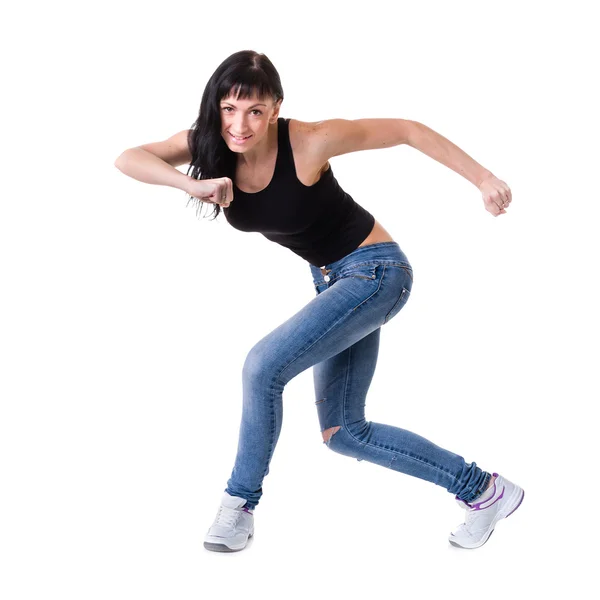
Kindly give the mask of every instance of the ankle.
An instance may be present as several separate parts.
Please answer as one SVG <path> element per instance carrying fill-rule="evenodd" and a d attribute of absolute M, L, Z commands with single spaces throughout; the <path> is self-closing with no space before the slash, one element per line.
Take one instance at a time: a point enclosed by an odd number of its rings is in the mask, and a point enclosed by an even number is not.
<path fill-rule="evenodd" d="M 476 503 L 488 498 L 490 496 L 490 492 L 496 478 L 495 474 L 491 474 L 488 484 L 475 498 L 470 501 L 470 503 Z"/>

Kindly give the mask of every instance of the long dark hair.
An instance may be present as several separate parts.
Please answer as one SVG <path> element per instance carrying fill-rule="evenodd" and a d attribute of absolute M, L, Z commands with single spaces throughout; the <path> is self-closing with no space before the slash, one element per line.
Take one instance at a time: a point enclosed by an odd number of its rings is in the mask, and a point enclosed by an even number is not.
<path fill-rule="evenodd" d="M 188 144 L 193 158 L 186 174 L 196 179 L 211 179 L 221 177 L 234 178 L 237 154 L 229 149 L 221 134 L 221 116 L 220 101 L 232 94 L 236 94 L 236 99 L 248 99 L 255 95 L 262 99 L 271 98 L 276 102 L 284 97 L 279 74 L 267 56 L 251 50 L 243 50 L 233 54 L 223 61 L 211 76 L 204 90 L 197 119 L 188 133 Z M 188 194 L 188 202 L 193 201 L 197 203 L 196 215 L 204 202 Z M 216 212 L 215 218 L 220 214 L 221 208 L 218 204 L 213 204 Z"/>

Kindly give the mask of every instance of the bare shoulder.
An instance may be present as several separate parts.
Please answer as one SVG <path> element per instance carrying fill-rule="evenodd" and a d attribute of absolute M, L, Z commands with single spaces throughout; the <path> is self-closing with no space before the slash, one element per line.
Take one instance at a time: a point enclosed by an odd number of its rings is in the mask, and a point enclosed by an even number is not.
<path fill-rule="evenodd" d="M 290 119 L 290 139 L 295 152 L 297 144 L 298 151 L 311 157 L 312 161 L 322 164 L 326 163 L 332 157 L 351 152 L 356 145 L 356 140 L 363 134 L 357 122 L 343 119 L 331 119 L 312 122 L 307 122 Z"/>
<path fill-rule="evenodd" d="M 319 129 L 320 122 L 308 122 L 295 119 L 289 119 L 289 130 L 290 142 L 296 161 L 303 163 L 307 172 L 323 172 L 329 167 L 328 158 L 325 152 L 325 148 L 322 142 L 322 134 Z"/>
<path fill-rule="evenodd" d="M 294 119 L 289 119 L 289 129 L 290 141 L 294 150 L 300 153 L 310 153 L 318 146 L 315 134 L 316 122 L 307 122 Z"/>

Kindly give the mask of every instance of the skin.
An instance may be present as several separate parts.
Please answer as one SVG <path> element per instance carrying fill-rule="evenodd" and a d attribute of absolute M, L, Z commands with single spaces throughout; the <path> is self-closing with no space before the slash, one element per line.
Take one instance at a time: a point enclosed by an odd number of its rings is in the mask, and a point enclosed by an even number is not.
<path fill-rule="evenodd" d="M 271 99 L 262 99 L 255 96 L 246 100 L 236 100 L 232 94 L 220 102 L 221 113 L 221 134 L 230 149 L 238 155 L 238 163 L 254 171 L 258 165 L 263 164 L 277 146 L 276 127 L 282 100 L 275 102 Z M 238 136 L 253 136 L 243 145 L 237 145 L 232 139 L 231 134 Z"/>

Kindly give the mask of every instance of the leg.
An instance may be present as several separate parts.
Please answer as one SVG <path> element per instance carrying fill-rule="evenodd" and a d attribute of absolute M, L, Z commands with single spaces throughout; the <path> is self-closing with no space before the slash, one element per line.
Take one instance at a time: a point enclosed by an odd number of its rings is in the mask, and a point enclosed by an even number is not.
<path fill-rule="evenodd" d="M 481 470 L 475 463 L 466 463 L 463 457 L 442 448 L 422 437 L 405 429 L 365 420 L 366 397 L 373 377 L 377 361 L 381 329 L 379 328 L 338 354 L 314 366 L 313 370 L 317 407 L 324 443 L 331 449 L 341 454 L 370 462 L 432 482 L 445 488 L 449 492 L 469 501 L 482 493 L 491 482 L 489 473 Z"/>
<path fill-rule="evenodd" d="M 254 345 L 246 358 L 242 373 L 243 393 L 242 416 L 235 464 L 225 491 L 232 495 L 245 498 L 249 509 L 255 508 L 262 494 L 262 481 L 269 472 L 269 466 L 282 428 L 283 410 L 282 396 L 284 387 L 292 378 L 312 366 L 336 355 L 380 327 L 391 313 L 396 310 L 403 284 L 410 285 L 405 269 L 363 263 L 355 268 L 350 264 L 326 292 L 319 294 L 298 312 Z"/>

